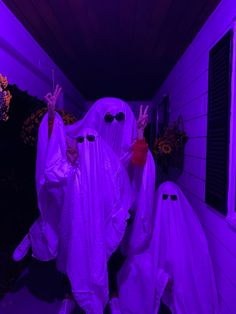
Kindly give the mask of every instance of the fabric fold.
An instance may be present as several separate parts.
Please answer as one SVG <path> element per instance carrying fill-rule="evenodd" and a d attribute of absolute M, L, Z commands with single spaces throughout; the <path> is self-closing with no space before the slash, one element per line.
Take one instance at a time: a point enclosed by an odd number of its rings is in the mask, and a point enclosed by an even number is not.
<path fill-rule="evenodd" d="M 47 136 L 47 130 L 46 123 L 42 123 L 39 135 L 39 143 L 43 143 L 38 152 L 40 162 L 44 161 L 37 173 L 39 202 L 40 206 L 41 217 L 30 230 L 33 252 L 33 256 L 41 260 L 48 260 L 56 257 L 58 269 L 67 275 L 70 281 L 74 296 L 79 305 L 88 313 L 100 314 L 108 301 L 108 286 L 107 263 L 109 256 L 118 246 L 124 234 L 128 213 L 133 201 L 133 195 L 128 176 L 124 168 L 117 157 L 96 131 L 90 128 L 81 129 L 76 133 L 71 134 L 66 130 L 60 117 L 56 115 L 50 140 L 46 141 L 43 137 Z M 79 159 L 75 164 L 71 166 L 66 157 L 66 144 L 68 135 L 76 143 Z M 46 154 L 43 161 L 42 152 Z M 51 231 L 45 230 L 45 226 Z"/>

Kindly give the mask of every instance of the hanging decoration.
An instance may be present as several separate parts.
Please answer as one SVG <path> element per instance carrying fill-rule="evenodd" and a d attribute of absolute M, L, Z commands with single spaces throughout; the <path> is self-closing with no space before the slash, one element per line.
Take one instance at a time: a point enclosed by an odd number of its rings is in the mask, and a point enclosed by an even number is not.
<path fill-rule="evenodd" d="M 1 74 L 0 75 L 0 121 L 4 121 L 4 122 L 8 121 L 9 117 L 9 112 L 11 99 L 12 97 L 9 90 L 8 89 L 8 82 L 7 77 L 6 77 Z"/>
<path fill-rule="evenodd" d="M 43 118 L 47 111 L 47 107 L 43 107 L 45 108 L 41 108 L 34 112 L 24 121 L 21 134 L 21 138 L 25 144 L 32 146 L 36 146 L 39 126 Z M 73 115 L 62 110 L 55 110 L 59 113 L 63 120 L 65 125 L 69 125 L 75 123 L 77 120 Z"/>
<path fill-rule="evenodd" d="M 161 167 L 164 173 L 168 173 L 168 170 L 170 166 L 179 168 L 183 165 L 184 149 L 185 145 L 188 140 L 188 137 L 183 127 L 183 121 L 182 116 L 178 116 L 178 120 L 168 126 L 164 131 L 163 135 L 156 138 L 154 144 L 153 152 L 158 166 Z"/>

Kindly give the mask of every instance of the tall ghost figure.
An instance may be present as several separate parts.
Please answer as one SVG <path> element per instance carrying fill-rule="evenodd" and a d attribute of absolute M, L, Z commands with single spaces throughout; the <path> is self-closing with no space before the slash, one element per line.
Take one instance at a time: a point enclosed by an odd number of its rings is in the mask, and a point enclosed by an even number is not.
<path fill-rule="evenodd" d="M 157 314 L 161 300 L 171 309 L 172 314 L 219 314 L 217 295 L 215 282 L 211 260 L 205 235 L 194 211 L 178 186 L 171 182 L 166 182 L 161 185 L 158 190 L 156 213 L 155 217 L 152 237 L 148 249 L 141 254 L 134 256 L 128 257 L 118 277 L 120 288 L 120 305 L 122 314 Z M 168 281 L 172 283 L 168 288 Z"/>
<path fill-rule="evenodd" d="M 127 255 L 140 253 L 147 246 L 151 236 L 153 215 L 153 206 L 155 186 L 155 166 L 153 158 L 150 151 L 147 152 L 147 156 L 145 160 L 141 160 L 141 166 L 138 156 L 140 150 L 144 149 L 139 147 L 143 145 L 147 148 L 144 140 L 137 140 L 138 135 L 137 122 L 132 111 L 127 103 L 117 98 L 102 98 L 93 105 L 83 119 L 70 126 L 65 126 L 65 131 L 72 136 L 76 136 L 81 129 L 89 127 L 95 129 L 101 137 L 109 146 L 119 159 L 128 173 L 134 194 L 134 203 L 131 210 L 134 214 L 134 219 L 127 231 L 123 243 L 123 252 Z M 43 170 L 45 151 L 41 155 L 38 151 L 37 162 L 37 172 L 36 177 Z M 20 250 L 16 248 L 14 260 L 19 260 L 28 252 L 25 248 L 24 241 L 21 242 L 24 244 L 19 246 Z M 57 200 L 52 198 L 51 203 L 55 208 L 60 199 L 59 195 Z M 32 229 L 38 228 L 38 234 L 41 227 L 38 220 Z M 45 259 L 47 259 L 48 252 L 45 252 Z M 36 182 L 40 182 L 38 178 Z M 133 153 L 136 149 L 136 154 Z M 44 144 L 42 147 L 46 147 Z M 28 246 L 31 244 L 28 242 Z"/>
<path fill-rule="evenodd" d="M 150 239 L 152 226 L 153 212 L 153 205 L 155 186 L 155 166 L 153 158 L 150 151 L 148 151 L 146 160 L 143 165 L 139 165 L 134 158 L 134 147 L 137 142 L 138 133 L 137 126 L 137 122 L 131 109 L 127 103 L 120 99 L 114 98 L 102 98 L 94 103 L 82 121 L 67 127 L 70 133 L 77 132 L 82 126 L 94 128 L 109 146 L 118 157 L 128 172 L 133 188 L 135 195 L 135 201 L 132 209 L 135 214 L 133 222 L 128 229 L 123 244 L 124 251 L 127 255 L 131 254 L 135 254 L 143 250 L 146 246 Z"/>
<path fill-rule="evenodd" d="M 40 126 L 38 145 L 37 168 L 37 181 L 38 199 L 41 217 L 31 228 L 30 235 L 33 254 L 37 259 L 44 260 L 56 258 L 58 269 L 67 275 L 70 281 L 74 298 L 86 313 L 101 314 L 108 300 L 107 260 L 118 246 L 124 234 L 129 215 L 128 211 L 132 205 L 132 192 L 127 173 L 117 157 L 96 131 L 90 128 L 80 129 L 73 133 L 66 129 L 60 116 L 56 114 L 54 119 L 53 132 L 48 140 L 48 119 L 46 114 Z M 78 154 L 78 159 L 72 163 L 68 161 L 67 141 L 72 141 Z"/>

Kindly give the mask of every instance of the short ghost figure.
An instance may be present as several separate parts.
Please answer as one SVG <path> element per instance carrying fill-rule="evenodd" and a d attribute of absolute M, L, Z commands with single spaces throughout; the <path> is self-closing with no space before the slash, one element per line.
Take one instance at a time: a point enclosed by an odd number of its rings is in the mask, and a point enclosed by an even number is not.
<path fill-rule="evenodd" d="M 153 206 L 155 186 L 155 166 L 153 158 L 144 139 L 139 139 L 139 131 L 135 117 L 131 109 L 127 103 L 120 99 L 107 97 L 100 99 L 94 103 L 82 121 L 80 121 L 73 125 L 67 127 L 71 135 L 83 126 L 94 128 L 118 157 L 128 172 L 135 196 L 135 201 L 132 210 L 135 217 L 133 222 L 128 229 L 123 244 L 123 249 L 126 254 L 136 254 L 146 247 L 151 235 Z"/>
<path fill-rule="evenodd" d="M 132 193 L 127 173 L 117 157 L 94 129 L 87 128 L 79 130 L 72 134 L 66 131 L 62 119 L 56 113 L 52 134 L 48 140 L 48 125 L 47 114 L 40 125 L 38 148 L 38 162 L 42 165 L 37 167 L 37 182 L 39 206 L 41 213 L 41 226 L 38 220 L 30 230 L 30 234 L 33 256 L 41 260 L 57 259 L 58 269 L 67 275 L 70 281 L 74 298 L 86 313 L 101 314 L 108 300 L 107 262 L 111 254 L 118 246 L 123 236 L 129 215 L 128 211 L 132 205 Z"/>
<path fill-rule="evenodd" d="M 158 188 L 156 215 L 154 222 L 152 238 L 149 246 L 147 250 L 141 254 L 129 257 L 126 261 L 119 275 L 120 295 L 120 305 L 122 314 L 130 313 L 137 314 L 157 314 L 161 300 L 168 306 L 173 314 L 219 314 L 217 295 L 213 269 L 206 239 L 203 230 L 193 209 L 178 186 L 171 182 L 165 182 Z"/>

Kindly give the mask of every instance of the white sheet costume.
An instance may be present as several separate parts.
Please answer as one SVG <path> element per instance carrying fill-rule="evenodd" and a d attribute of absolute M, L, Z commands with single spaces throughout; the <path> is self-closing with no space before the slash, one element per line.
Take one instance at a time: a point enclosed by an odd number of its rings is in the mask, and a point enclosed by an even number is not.
<path fill-rule="evenodd" d="M 158 190 L 156 214 L 151 242 L 147 250 L 141 254 L 129 257 L 126 261 L 119 275 L 120 295 L 120 305 L 122 314 L 157 314 L 161 299 L 171 310 L 173 314 L 219 314 L 217 295 L 211 260 L 209 254 L 207 242 L 203 231 L 194 211 L 181 191 L 174 183 L 166 182 L 160 186 Z M 169 278 L 173 283 L 172 289 L 165 289 Z"/>
<path fill-rule="evenodd" d="M 135 214 L 135 219 L 126 232 L 126 238 L 123 242 L 123 251 L 127 254 L 135 254 L 145 248 L 150 239 L 153 219 L 153 206 L 155 187 L 155 166 L 153 158 L 149 150 L 146 162 L 143 167 L 133 165 L 131 161 L 132 153 L 132 146 L 135 142 L 137 138 L 137 123 L 134 115 L 128 104 L 121 100 L 116 98 L 103 98 L 95 102 L 82 121 L 68 127 L 69 132 L 72 134 L 77 132 L 82 126 L 95 128 L 99 134 L 112 149 L 119 158 L 129 174 L 135 195 L 135 201 L 133 207 Z"/>
<path fill-rule="evenodd" d="M 128 176 L 118 158 L 94 129 L 77 129 L 73 134 L 66 130 L 60 117 L 57 113 L 54 122 L 53 129 L 50 139 L 48 139 L 48 119 L 46 115 L 41 123 L 39 133 L 36 177 L 37 181 L 38 201 L 41 214 L 41 218 L 31 228 L 30 233 L 33 255 L 40 260 L 48 260 L 56 257 L 58 268 L 68 276 L 71 283 L 73 295 L 78 304 L 88 313 L 101 314 L 108 300 L 107 261 L 112 253 L 118 246 L 123 236 L 126 226 L 126 221 L 129 216 L 128 211 L 132 205 L 133 196 Z M 68 161 L 66 155 L 66 139 L 68 135 L 76 139 L 79 156 L 77 164 L 71 165 Z"/>
<path fill-rule="evenodd" d="M 155 165 L 151 153 L 148 152 L 147 160 L 143 167 L 133 165 L 131 161 L 132 155 L 132 146 L 136 140 L 137 133 L 136 120 L 133 113 L 127 104 L 120 99 L 112 98 L 104 98 L 97 101 L 91 108 L 83 120 L 78 122 L 71 126 L 64 127 L 60 117 L 56 115 L 50 140 L 48 140 L 48 123 L 46 114 L 41 124 L 39 133 L 36 176 L 39 206 L 41 213 L 41 217 L 32 227 L 30 231 L 30 239 L 34 258 L 42 260 L 49 260 L 59 256 L 59 268 L 65 272 L 64 261 L 70 252 L 66 248 L 69 244 L 62 239 L 68 239 L 73 231 L 80 238 L 80 233 L 89 235 L 91 228 L 85 224 L 81 230 L 80 227 L 82 221 L 74 220 L 73 216 L 65 215 L 68 229 L 65 237 L 58 237 L 58 231 L 67 229 L 61 226 L 62 218 L 58 216 L 58 212 L 66 212 L 61 210 L 61 204 L 65 204 L 66 188 L 62 183 L 66 181 L 70 183 L 72 169 L 65 160 L 65 133 L 76 139 L 84 128 L 94 128 L 101 137 L 99 141 L 107 148 L 103 150 L 103 158 L 99 159 L 97 155 L 93 155 L 93 163 L 97 165 L 95 179 L 91 188 L 95 191 L 100 186 L 106 193 L 108 205 L 115 203 L 119 217 L 113 219 L 116 224 L 114 228 L 103 227 L 103 237 L 112 242 L 106 244 L 113 248 L 107 249 L 106 261 L 124 235 L 125 222 L 127 215 L 127 211 L 132 208 L 135 213 L 135 219 L 126 232 L 122 245 L 124 253 L 128 255 L 137 254 L 147 247 L 151 237 L 153 214 L 153 206 L 155 183 Z M 77 271 L 78 263 L 71 258 L 71 263 L 67 263 L 67 273 L 72 284 L 72 288 L 75 298 L 83 309 L 87 308 L 76 294 L 78 290 L 72 274 L 77 273 L 76 280 L 85 273 L 88 279 L 90 271 L 93 277 L 93 269 L 81 270 L 81 274 Z M 105 166 L 111 163 L 104 157 L 108 154 L 112 161 L 110 174 L 114 181 L 111 192 L 109 186 L 98 180 Z M 88 197 L 90 206 L 97 204 L 96 193 L 91 193 L 90 189 L 83 189 L 80 202 L 84 202 Z M 102 292 L 103 297 L 99 300 L 98 313 L 104 304 L 107 293 L 107 285 Z M 86 268 L 87 259 L 93 260 L 93 252 L 84 250 L 83 254 L 86 261 L 82 267 Z M 94 175 L 89 168 L 81 168 L 81 173 L 86 172 L 90 179 Z M 70 208 L 82 207 L 78 199 L 77 205 L 72 204 Z M 110 211 L 113 218 L 117 216 L 112 213 L 112 205 L 106 206 Z M 115 177 L 111 174 L 118 168 L 121 169 Z M 117 241 L 112 238 L 116 229 Z M 77 191 L 85 184 L 77 184 Z M 75 194 L 73 187 L 66 189 Z M 60 167 L 55 168 L 59 159 Z M 102 231 L 98 229 L 98 239 Z M 67 203 L 74 198 L 68 197 Z M 126 179 L 128 172 L 130 180 Z M 132 196 L 134 200 L 133 206 L 131 200 Z M 81 155 L 89 153 L 84 151 Z M 108 279 L 104 277 L 103 283 Z M 132 191 L 129 187 L 132 183 Z M 96 231 L 92 236 L 96 237 Z M 121 167 L 120 162 L 126 170 Z M 45 174 L 48 181 L 45 181 Z M 80 260 L 83 260 L 80 253 Z M 103 143 L 102 138 L 107 144 Z M 86 182 L 85 177 L 81 176 Z"/>

